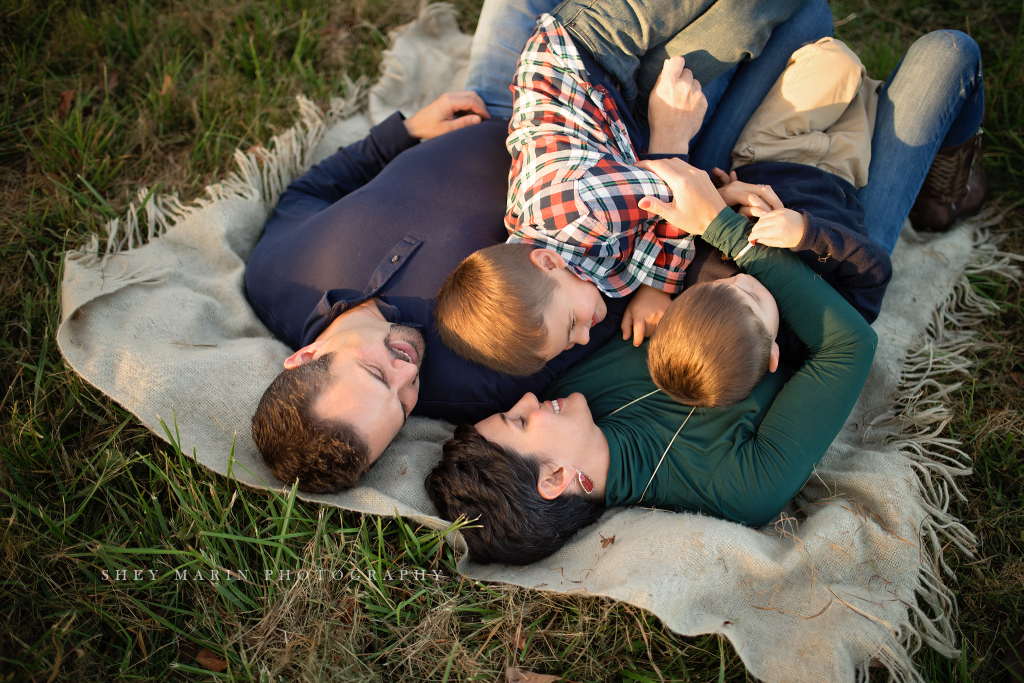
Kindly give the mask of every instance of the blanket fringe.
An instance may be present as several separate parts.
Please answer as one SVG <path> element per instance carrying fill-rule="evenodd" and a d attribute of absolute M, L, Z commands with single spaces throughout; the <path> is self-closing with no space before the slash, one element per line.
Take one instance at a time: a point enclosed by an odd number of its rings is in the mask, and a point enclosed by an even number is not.
<path fill-rule="evenodd" d="M 247 150 L 235 149 L 234 156 L 236 170 L 219 182 L 207 185 L 205 194 L 186 204 L 181 202 L 176 194 L 162 194 L 141 186 L 123 218 L 113 218 L 105 224 L 102 236 L 95 233 L 84 247 L 75 251 L 83 255 L 108 256 L 137 248 L 164 234 L 169 227 L 210 206 L 224 200 L 237 199 L 262 201 L 269 212 L 292 179 L 303 173 L 313 165 L 313 153 L 325 130 L 360 110 L 368 90 L 366 76 L 353 81 L 345 76 L 344 97 L 332 98 L 327 113 L 322 112 L 311 100 L 301 95 L 296 97 L 299 109 L 298 121 L 285 132 L 272 138 L 267 148 L 260 145 Z M 101 236 L 105 243 L 101 250 Z"/>
<path fill-rule="evenodd" d="M 1004 236 L 992 235 L 988 228 L 999 223 L 1005 215 L 990 211 L 967 223 L 973 231 L 973 259 L 960 274 L 949 297 L 937 309 L 923 339 L 910 351 L 904 366 L 899 394 L 890 411 L 871 422 L 866 431 L 877 430 L 893 452 L 907 458 L 918 475 L 912 483 L 926 514 L 919 530 L 921 558 L 916 592 L 920 604 L 908 604 L 909 618 L 899 625 L 892 642 L 875 655 L 875 663 L 885 666 L 894 680 L 924 682 L 913 664 L 913 655 L 925 644 L 948 658 L 960 655 L 952 622 L 959 610 L 944 577 L 956 580 L 955 573 L 945 560 L 945 550 L 951 545 L 973 558 L 978 539 L 949 508 L 954 498 L 967 502 L 956 480 L 973 472 L 971 456 L 961 449 L 959 440 L 941 436 L 951 418 L 950 395 L 964 384 L 943 379 L 954 374 L 968 375 L 975 363 L 970 353 L 987 347 L 970 328 L 999 312 L 1000 304 L 977 294 L 971 285 L 971 276 L 994 276 L 1020 282 L 1021 273 L 1016 263 L 1024 257 L 998 250 Z M 866 682 L 870 673 L 866 667 L 857 674 Z"/>

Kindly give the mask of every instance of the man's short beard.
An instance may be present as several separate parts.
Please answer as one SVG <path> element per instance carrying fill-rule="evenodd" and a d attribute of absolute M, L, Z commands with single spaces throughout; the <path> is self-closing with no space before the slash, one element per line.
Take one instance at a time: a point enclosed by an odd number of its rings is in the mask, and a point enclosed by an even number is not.
<path fill-rule="evenodd" d="M 425 358 L 426 348 L 425 339 L 419 329 L 408 325 L 392 323 L 388 334 L 385 340 L 385 345 L 390 347 L 390 343 L 394 340 L 406 342 L 416 350 L 418 357 L 416 366 L 420 369 Z"/>

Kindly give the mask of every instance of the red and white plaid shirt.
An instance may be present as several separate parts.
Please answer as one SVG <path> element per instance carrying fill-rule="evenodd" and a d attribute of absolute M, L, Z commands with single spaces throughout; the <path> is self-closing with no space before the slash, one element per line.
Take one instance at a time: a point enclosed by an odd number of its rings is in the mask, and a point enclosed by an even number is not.
<path fill-rule="evenodd" d="M 589 84 L 587 73 L 570 36 L 555 18 L 546 14 L 541 17 L 520 58 L 513 85 L 514 108 L 507 145 L 512 157 L 506 219 L 510 243 L 524 243 L 556 250 L 579 277 L 593 282 L 607 296 L 618 297 L 634 292 L 641 283 L 672 294 L 683 287 L 683 271 L 694 256 L 691 235 L 637 207 L 643 196 L 653 196 L 667 202 L 673 198 L 669 189 L 656 175 L 636 167 L 637 158 L 613 97 L 604 86 Z"/>

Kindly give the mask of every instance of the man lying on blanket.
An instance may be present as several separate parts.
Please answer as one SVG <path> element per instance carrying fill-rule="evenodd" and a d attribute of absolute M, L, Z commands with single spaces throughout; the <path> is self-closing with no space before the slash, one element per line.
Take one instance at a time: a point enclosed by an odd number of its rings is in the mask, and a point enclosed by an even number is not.
<path fill-rule="evenodd" d="M 411 413 L 456 422 L 474 421 L 511 407 L 524 393 L 541 391 L 559 373 L 587 356 L 616 334 L 627 299 L 608 300 L 608 317 L 591 331 L 591 344 L 562 353 L 534 376 L 512 378 L 459 358 L 439 341 L 433 324 L 434 297 L 445 277 L 470 253 L 504 240 L 505 195 L 510 161 L 504 146 L 508 121 L 490 117 L 479 96 L 469 92 L 447 95 L 407 121 L 397 114 L 375 127 L 366 139 L 339 151 L 293 183 L 283 195 L 247 265 L 246 282 L 250 304 L 274 334 L 298 351 L 286 360 L 285 369 L 265 393 L 253 421 L 253 437 L 271 470 L 286 483 L 298 479 L 301 490 L 327 492 L 353 486 L 377 459 Z M 749 22 L 749 33 L 730 31 L 733 61 L 761 52 L 768 28 L 787 18 L 803 0 L 792 3 L 759 2 L 759 20 Z M 731 64 L 716 62 L 708 76 L 725 71 Z M 677 20 L 683 27 L 694 18 L 680 15 Z M 530 33 L 522 34 L 520 50 Z"/>

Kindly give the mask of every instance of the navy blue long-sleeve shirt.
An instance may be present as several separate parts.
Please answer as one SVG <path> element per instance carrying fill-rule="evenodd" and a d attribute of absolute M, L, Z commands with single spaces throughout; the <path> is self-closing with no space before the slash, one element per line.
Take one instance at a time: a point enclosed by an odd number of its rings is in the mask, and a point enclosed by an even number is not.
<path fill-rule="evenodd" d="M 508 127 L 506 120 L 489 120 L 419 143 L 408 135 L 400 115 L 396 114 L 372 129 L 368 137 L 337 152 L 292 183 L 284 193 L 247 265 L 246 284 L 250 304 L 274 335 L 294 349 L 310 343 L 342 312 L 374 296 L 388 321 L 420 327 L 428 348 L 421 369 L 421 388 L 414 414 L 457 422 L 474 422 L 509 408 L 528 391 L 538 393 L 560 372 L 592 352 L 617 333 L 627 299 L 608 300 L 608 316 L 592 330 L 590 343 L 562 353 L 534 376 L 511 378 L 462 359 L 442 344 L 433 325 L 436 295 L 445 278 L 471 252 L 505 241 L 507 234 L 503 223 L 510 159 L 504 145 Z"/>

